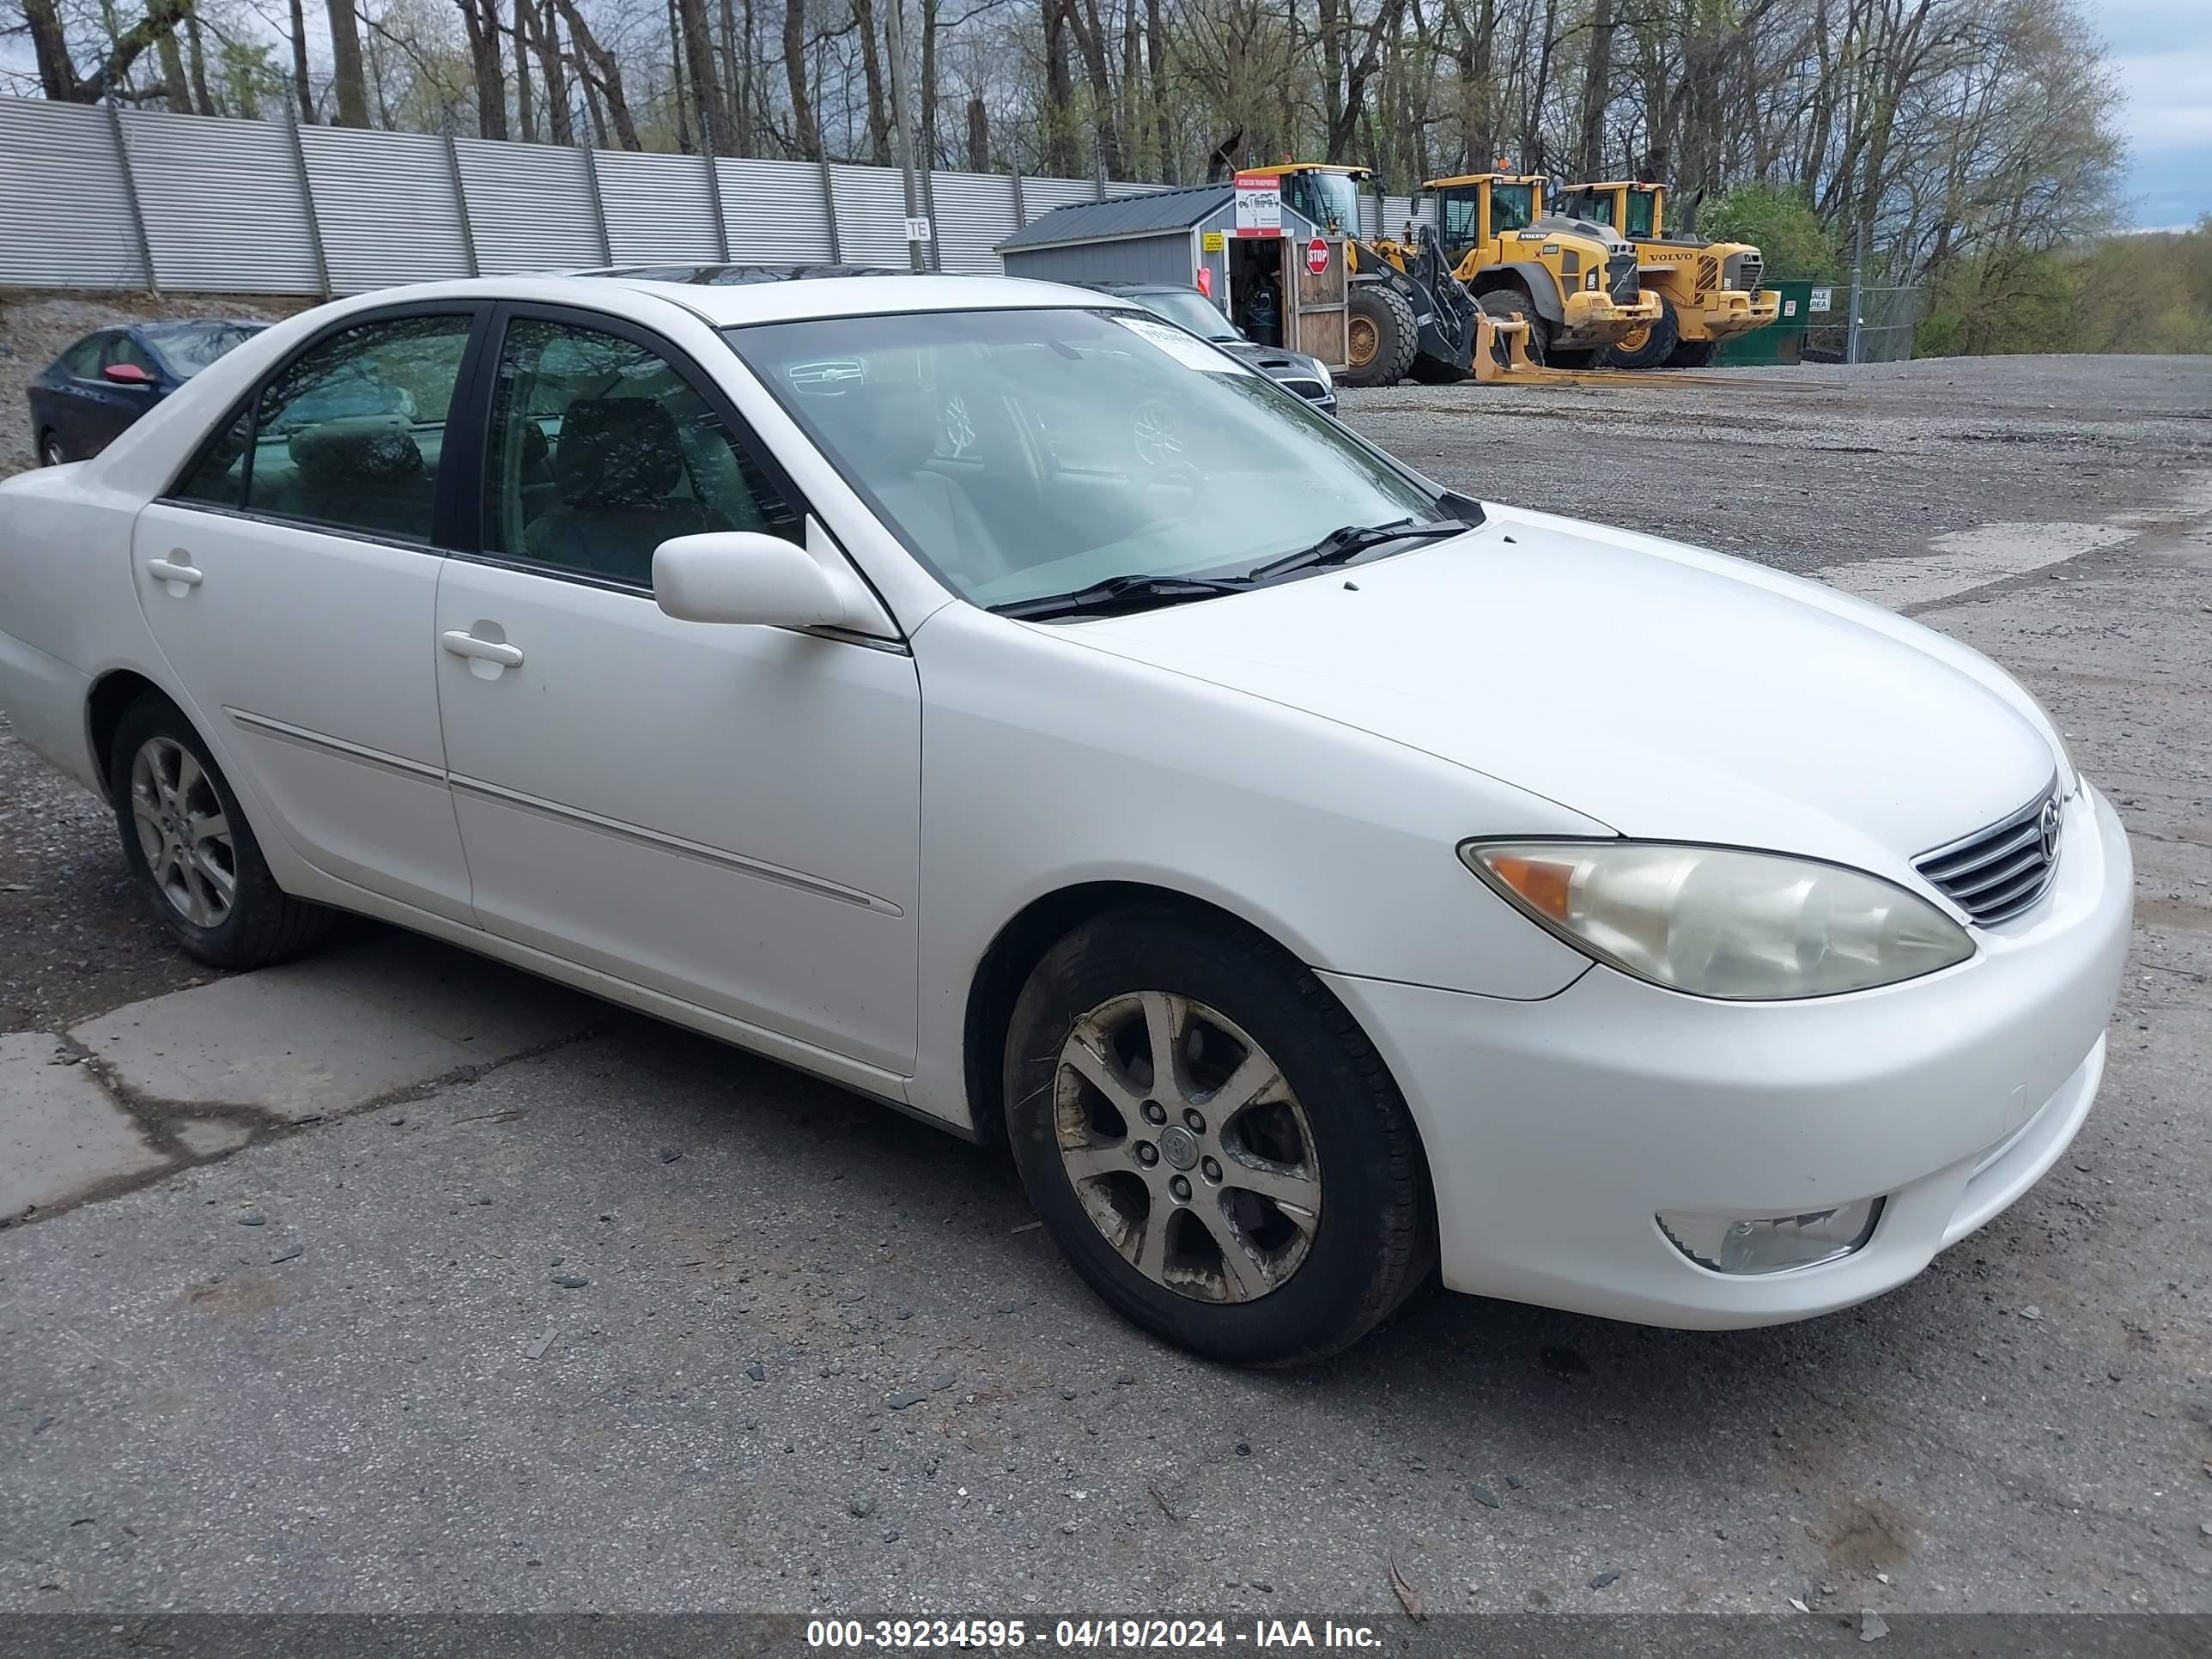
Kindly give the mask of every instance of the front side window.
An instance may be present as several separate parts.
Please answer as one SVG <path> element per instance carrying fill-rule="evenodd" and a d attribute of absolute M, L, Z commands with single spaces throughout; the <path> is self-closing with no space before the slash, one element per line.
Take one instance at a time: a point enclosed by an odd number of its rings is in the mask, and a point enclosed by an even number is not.
<path fill-rule="evenodd" d="M 151 378 L 156 374 L 156 367 L 150 355 L 128 334 L 119 333 L 112 337 L 103 359 L 102 368 L 113 364 L 125 364 L 138 368 Z"/>
<path fill-rule="evenodd" d="M 487 470 L 486 551 L 650 588 L 654 548 L 672 537 L 723 531 L 752 531 L 803 542 L 803 518 L 783 498 L 730 428 L 662 355 L 626 337 L 562 322 L 524 319 L 509 326 L 499 360 Z"/>
<path fill-rule="evenodd" d="M 432 537 L 435 484 L 449 412 L 472 323 L 468 314 L 447 314 L 380 319 L 347 328 L 320 341 L 263 383 L 251 409 L 253 429 L 241 489 L 247 511 L 385 538 L 427 543 Z M 199 480 L 198 471 L 184 492 L 190 500 Z M 199 472 L 226 447 L 220 441 Z"/>
<path fill-rule="evenodd" d="M 1117 576 L 1234 575 L 1311 544 L 1340 527 L 1443 517 L 1429 489 L 1338 426 L 1221 352 L 1139 312 L 1044 309 L 897 314 L 737 327 L 725 336 L 890 526 L 955 592 L 987 608 L 1046 598 Z M 943 434 L 957 419 L 1002 437 L 948 459 Z"/>

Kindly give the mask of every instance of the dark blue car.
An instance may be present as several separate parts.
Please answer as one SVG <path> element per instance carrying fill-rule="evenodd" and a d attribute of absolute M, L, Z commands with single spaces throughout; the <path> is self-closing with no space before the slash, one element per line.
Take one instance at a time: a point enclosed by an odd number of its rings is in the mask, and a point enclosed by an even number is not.
<path fill-rule="evenodd" d="M 265 326 L 262 323 L 218 319 L 140 323 L 97 331 L 76 343 L 29 383 L 27 390 L 34 445 L 42 465 L 52 465 L 94 456 L 126 427 L 192 376 Z"/>

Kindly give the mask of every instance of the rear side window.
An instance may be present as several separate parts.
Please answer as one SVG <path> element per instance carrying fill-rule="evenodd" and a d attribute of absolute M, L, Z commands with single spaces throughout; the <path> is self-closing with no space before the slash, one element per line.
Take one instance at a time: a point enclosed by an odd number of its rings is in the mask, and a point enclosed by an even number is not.
<path fill-rule="evenodd" d="M 473 320 L 467 313 L 378 319 L 325 337 L 264 382 L 245 411 L 209 448 L 175 493 L 181 498 L 387 539 L 428 543 L 432 538 L 436 481 L 447 422 Z"/>

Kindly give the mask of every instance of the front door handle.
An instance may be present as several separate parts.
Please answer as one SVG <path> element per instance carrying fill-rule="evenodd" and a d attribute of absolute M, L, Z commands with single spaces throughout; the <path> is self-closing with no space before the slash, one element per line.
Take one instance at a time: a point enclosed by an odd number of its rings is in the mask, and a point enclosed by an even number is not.
<path fill-rule="evenodd" d="M 150 575 L 165 583 L 172 596 L 183 597 L 188 589 L 201 585 L 204 573 L 191 564 L 157 556 L 148 561 L 146 567 Z M 181 556 L 183 550 L 174 550 Z"/>
<path fill-rule="evenodd" d="M 447 652 L 471 660 L 471 672 L 493 678 L 502 669 L 521 665 L 525 655 L 520 647 L 502 641 L 483 639 L 464 630 L 447 630 L 441 635 L 441 643 Z"/>

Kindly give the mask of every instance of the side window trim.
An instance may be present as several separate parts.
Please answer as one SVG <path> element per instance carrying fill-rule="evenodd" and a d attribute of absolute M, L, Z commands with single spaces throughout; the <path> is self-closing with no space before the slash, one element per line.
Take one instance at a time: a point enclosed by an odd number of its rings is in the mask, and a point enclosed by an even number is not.
<path fill-rule="evenodd" d="M 470 493 L 457 498 L 457 509 L 469 514 L 465 544 L 457 538 L 448 550 L 472 562 L 629 595 L 651 596 L 650 587 L 495 550 L 489 535 L 494 504 L 489 492 L 491 436 L 498 368 L 510 327 L 520 322 L 546 322 L 611 335 L 657 354 L 721 423 L 801 526 L 821 522 L 805 495 L 742 414 L 690 353 L 656 331 L 624 317 L 583 307 L 536 301 L 499 301 L 480 337 L 481 352 L 466 387 L 471 400 L 458 478 L 466 477 Z"/>
<path fill-rule="evenodd" d="M 241 417 L 246 421 L 246 448 L 240 462 L 238 496 L 241 504 L 250 501 L 252 462 L 258 447 L 259 408 L 264 391 L 300 360 L 336 335 L 374 323 L 431 316 L 468 317 L 471 322 L 447 420 L 449 434 L 471 396 L 494 307 L 482 300 L 462 300 L 373 307 L 336 319 L 296 346 L 262 374 L 229 406 L 155 498 L 161 504 L 250 520 L 308 529 L 322 533 L 440 556 L 454 550 L 442 538 L 453 518 L 452 507 L 466 501 L 456 494 L 459 480 L 449 481 L 442 453 L 434 495 L 432 539 L 427 543 L 381 535 L 363 530 L 319 524 L 242 505 L 233 507 L 189 499 L 179 493 Z"/>

